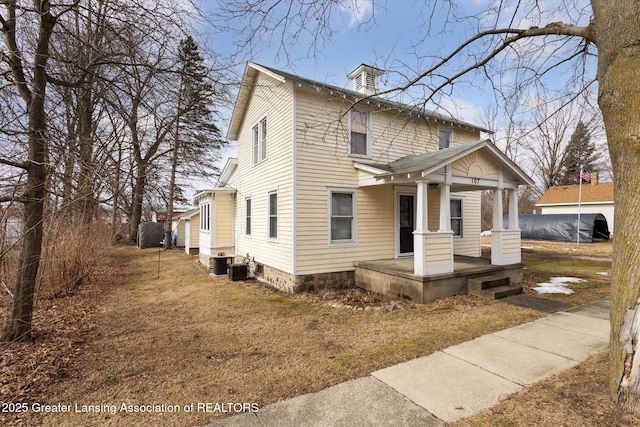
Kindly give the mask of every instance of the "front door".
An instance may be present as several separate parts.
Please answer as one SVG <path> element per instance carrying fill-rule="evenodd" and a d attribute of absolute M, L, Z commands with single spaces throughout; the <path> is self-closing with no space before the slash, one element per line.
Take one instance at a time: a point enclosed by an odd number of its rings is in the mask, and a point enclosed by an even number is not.
<path fill-rule="evenodd" d="M 399 233 L 399 255 L 405 255 L 412 254 L 414 251 L 413 231 L 415 230 L 415 196 L 411 195 L 400 194 L 398 203 Z"/>

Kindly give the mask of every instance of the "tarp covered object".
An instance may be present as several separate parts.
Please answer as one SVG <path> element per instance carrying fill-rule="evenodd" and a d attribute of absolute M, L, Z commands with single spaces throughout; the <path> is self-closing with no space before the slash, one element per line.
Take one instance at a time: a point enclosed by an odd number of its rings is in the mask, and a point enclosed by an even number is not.
<path fill-rule="evenodd" d="M 138 247 L 142 249 L 153 247 L 159 247 L 164 237 L 164 232 L 163 225 L 159 223 L 153 222 L 141 222 L 138 227 Z"/>
<path fill-rule="evenodd" d="M 578 229 L 580 233 L 580 242 L 589 243 L 593 242 L 593 239 L 601 239 L 608 240 L 610 234 L 606 219 L 603 214 L 585 213 L 580 215 L 580 225 L 578 226 L 578 214 L 558 214 L 536 215 L 519 215 L 519 226 L 521 230 L 521 238 L 527 240 L 538 240 L 568 242 L 577 242 L 578 236 Z M 505 224 L 508 224 L 508 216 L 505 216 Z"/>

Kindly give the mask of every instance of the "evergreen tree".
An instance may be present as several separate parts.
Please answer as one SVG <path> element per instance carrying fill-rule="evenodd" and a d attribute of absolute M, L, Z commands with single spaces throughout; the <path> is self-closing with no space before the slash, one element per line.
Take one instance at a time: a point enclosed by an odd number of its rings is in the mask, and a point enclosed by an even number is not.
<path fill-rule="evenodd" d="M 566 147 L 561 166 L 561 173 L 556 185 L 568 185 L 579 184 L 581 168 L 582 166 L 587 171 L 591 173 L 598 172 L 595 143 L 591 142 L 590 133 L 587 127 L 582 120 L 580 120 L 570 138 L 569 142 Z"/>
<path fill-rule="evenodd" d="M 219 158 L 216 153 L 225 141 L 221 138 L 221 132 L 214 122 L 215 112 L 211 107 L 215 102 L 216 93 L 203 58 L 200 54 L 198 46 L 191 35 L 180 41 L 177 72 L 179 83 L 177 90 L 177 101 L 175 125 L 167 210 L 167 219 L 165 231 L 165 248 L 171 248 L 171 220 L 173 212 L 174 195 L 176 190 L 176 173 L 180 172 L 186 175 L 207 171 L 215 170 L 214 162 Z"/>

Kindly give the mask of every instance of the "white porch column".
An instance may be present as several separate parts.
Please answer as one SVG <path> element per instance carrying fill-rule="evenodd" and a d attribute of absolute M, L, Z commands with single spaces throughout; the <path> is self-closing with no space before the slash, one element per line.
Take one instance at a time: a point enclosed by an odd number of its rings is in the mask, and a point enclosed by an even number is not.
<path fill-rule="evenodd" d="M 414 274 L 422 276 L 426 274 L 426 259 L 425 236 L 428 232 L 428 182 L 421 180 L 416 182 L 417 184 L 417 216 L 416 229 L 413 234 L 414 234 Z"/>
<path fill-rule="evenodd" d="M 509 214 L 508 230 L 514 230 L 519 229 L 518 204 L 518 198 L 517 189 L 510 189 L 509 192 Z"/>
<path fill-rule="evenodd" d="M 414 274 L 420 276 L 424 276 L 447 273 L 454 272 L 453 253 L 453 232 L 449 230 L 445 231 L 431 232 L 428 229 L 428 181 L 418 181 L 417 200 L 417 220 L 416 231 L 414 231 Z M 449 219 L 449 186 L 445 184 L 441 190 L 441 201 L 446 197 L 445 209 L 441 205 L 440 214 L 440 226 L 443 227 L 443 216 Z M 445 230 L 451 227 L 444 225 Z"/>
<path fill-rule="evenodd" d="M 493 223 L 494 227 L 492 231 L 491 244 L 491 263 L 494 265 L 508 265 L 521 263 L 521 236 L 519 226 L 518 212 L 517 189 L 509 189 L 509 221 L 507 230 L 504 230 L 502 208 L 502 190 L 498 189 L 494 191 L 494 200 Z"/>
<path fill-rule="evenodd" d="M 492 232 L 495 231 L 503 230 L 503 198 L 502 189 L 498 188 L 493 190 L 493 213 L 492 211 L 493 227 Z"/>
<path fill-rule="evenodd" d="M 451 170 L 451 166 L 449 164 L 446 168 L 446 178 L 445 183 L 441 186 L 440 191 L 440 211 L 439 232 L 447 232 L 451 231 L 451 223 L 450 200 Z"/>

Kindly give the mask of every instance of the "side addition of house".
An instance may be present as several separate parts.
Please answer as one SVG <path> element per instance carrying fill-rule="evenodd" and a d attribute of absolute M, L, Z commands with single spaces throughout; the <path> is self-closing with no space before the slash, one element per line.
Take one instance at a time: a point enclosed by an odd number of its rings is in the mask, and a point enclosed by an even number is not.
<path fill-rule="evenodd" d="M 457 273 L 459 260 L 467 260 L 472 264 L 481 257 L 480 232 L 480 190 L 495 191 L 491 257 L 484 269 L 516 281 L 521 273 L 517 202 L 517 186 L 532 184 L 531 180 L 491 142 L 480 137 L 490 131 L 469 123 L 373 96 L 381 70 L 363 64 L 349 75 L 354 89 L 339 88 L 254 63 L 247 65 L 227 136 L 238 143 L 238 158 L 229 160 L 215 189 L 201 192 L 195 198 L 200 207 L 200 260 L 210 266 L 212 256 L 222 252 L 235 255 L 236 261 L 247 262 L 253 275 L 277 288 L 291 292 L 318 286 L 353 285 L 404 296 L 420 302 L 466 292 L 466 285 L 452 279 Z M 509 192 L 509 224 L 503 224 L 503 190 Z"/>

